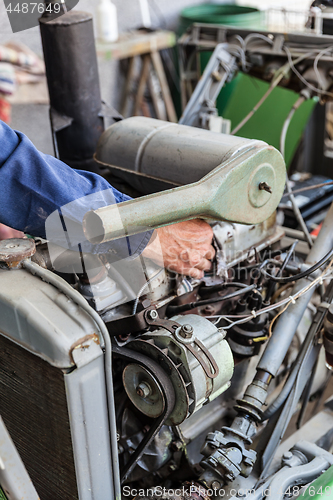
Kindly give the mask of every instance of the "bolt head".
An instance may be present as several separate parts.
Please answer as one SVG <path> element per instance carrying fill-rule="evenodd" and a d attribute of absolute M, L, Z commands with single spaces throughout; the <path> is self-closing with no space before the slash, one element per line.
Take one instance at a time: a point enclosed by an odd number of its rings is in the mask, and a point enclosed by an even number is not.
<path fill-rule="evenodd" d="M 269 186 L 267 182 L 264 181 L 259 184 L 259 190 L 264 190 L 269 193 L 271 194 L 272 193 L 272 189 L 271 186 Z"/>
<path fill-rule="evenodd" d="M 173 441 L 170 446 L 170 449 L 175 452 L 179 451 L 180 449 L 181 451 L 182 446 L 183 446 L 181 441 Z"/>
<path fill-rule="evenodd" d="M 186 324 L 182 326 L 179 332 L 179 334 L 182 338 L 187 339 L 191 338 L 193 333 L 193 328 L 191 325 L 187 324 Z"/>
<path fill-rule="evenodd" d="M 221 483 L 220 482 L 215 480 L 215 481 L 212 482 L 211 487 L 213 489 L 220 489 L 221 485 Z"/>
<path fill-rule="evenodd" d="M 284 459 L 286 460 L 290 460 L 293 456 L 292 452 L 288 451 L 289 452 L 285 452 L 283 456 Z"/>
<path fill-rule="evenodd" d="M 142 382 L 137 386 L 136 390 L 136 394 L 137 393 L 139 397 L 144 398 L 148 397 L 151 393 L 151 389 L 148 383 L 144 382 Z"/>
<path fill-rule="evenodd" d="M 150 310 L 148 313 L 148 317 L 152 320 L 156 320 L 159 316 L 158 317 L 158 313 L 157 311 L 153 309 L 154 310 Z"/>

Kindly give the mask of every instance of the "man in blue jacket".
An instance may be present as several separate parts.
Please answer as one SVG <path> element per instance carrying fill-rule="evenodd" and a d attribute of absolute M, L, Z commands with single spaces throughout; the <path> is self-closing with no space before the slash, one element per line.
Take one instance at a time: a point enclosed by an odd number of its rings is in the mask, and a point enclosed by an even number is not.
<path fill-rule="evenodd" d="M 105 179 L 91 172 L 75 170 L 53 157 L 39 152 L 24 134 L 14 131 L 0 120 L 0 222 L 19 231 L 35 236 L 50 237 L 50 231 L 46 236 L 46 222 L 50 215 L 74 202 L 80 205 L 80 215 L 70 214 L 79 226 L 82 221 L 82 214 L 92 209 L 96 209 L 114 202 L 118 203 L 131 199 L 112 187 Z M 212 244 L 212 228 L 202 220 L 193 220 L 158 229 L 154 233 L 148 232 L 106 244 L 98 248 L 92 248 L 91 252 L 104 252 L 107 244 L 120 258 L 128 256 L 134 258 L 142 253 L 156 262 L 176 272 L 197 278 L 201 278 L 206 270 L 211 268 L 211 260 L 215 254 Z"/>

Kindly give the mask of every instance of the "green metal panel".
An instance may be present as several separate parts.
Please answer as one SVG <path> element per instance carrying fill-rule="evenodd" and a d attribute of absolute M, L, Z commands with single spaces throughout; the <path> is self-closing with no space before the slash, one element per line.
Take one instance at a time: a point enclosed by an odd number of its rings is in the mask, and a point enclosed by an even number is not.
<path fill-rule="evenodd" d="M 3 491 L 1 487 L 0 488 L 0 500 L 8 500 L 7 497 Z"/>
<path fill-rule="evenodd" d="M 299 496 L 300 499 L 305 500 L 312 500 L 329 499 L 333 499 L 333 465 L 323 474 L 316 480 L 311 484 L 303 494 Z"/>
<path fill-rule="evenodd" d="M 247 123 L 241 128 L 237 134 L 242 137 L 260 139 L 279 149 L 280 145 L 280 137 L 283 124 L 296 100 L 299 96 L 295 92 L 279 87 L 274 90 L 261 107 Z M 223 89 L 217 101 L 217 106 L 220 114 L 225 118 L 231 120 L 233 128 L 238 125 L 241 121 L 254 107 L 267 90 L 270 84 L 241 73 L 231 84 L 232 88 L 228 88 L 230 84 Z M 291 123 L 289 129 L 286 144 L 286 164 L 289 165 L 301 138 L 305 127 L 316 103 L 314 99 L 306 102 L 297 110 Z"/>
<path fill-rule="evenodd" d="M 262 140 L 279 149 L 280 136 L 283 124 L 291 108 L 297 99 L 298 95 L 291 91 L 279 87 L 274 90 L 267 100 L 243 128 L 236 134 L 243 137 Z M 204 4 L 184 9 L 181 14 L 179 32 L 183 33 L 193 22 L 204 22 L 214 24 L 223 24 L 258 29 L 265 29 L 265 20 L 264 13 L 254 8 L 229 5 Z M 269 87 L 267 83 L 240 73 L 235 79 L 223 88 L 217 101 L 217 108 L 220 116 L 231 120 L 233 128 L 251 111 Z M 296 113 L 289 128 L 286 146 L 286 164 L 289 166 L 303 133 L 305 127 L 315 105 L 315 101 L 310 101 L 303 104 Z M 201 66 L 203 71 L 211 55 L 209 51 L 201 54 Z"/>
<path fill-rule="evenodd" d="M 199 5 L 191 6 L 183 9 L 180 16 L 179 25 L 177 33 L 180 37 L 187 29 L 191 25 L 196 22 L 206 22 L 212 24 L 220 24 L 237 26 L 256 29 L 264 29 L 265 17 L 262 11 L 251 7 L 238 6 L 233 4 L 210 4 L 207 3 Z M 178 116 L 181 117 L 181 111 L 180 94 L 175 88 L 172 91 L 173 98 Z M 204 69 L 210 57 L 211 53 L 204 53 L 201 57 L 202 70 Z M 232 81 L 226 90 L 224 100 L 232 91 L 234 84 Z M 178 53 L 175 51 L 175 58 L 178 59 Z"/>

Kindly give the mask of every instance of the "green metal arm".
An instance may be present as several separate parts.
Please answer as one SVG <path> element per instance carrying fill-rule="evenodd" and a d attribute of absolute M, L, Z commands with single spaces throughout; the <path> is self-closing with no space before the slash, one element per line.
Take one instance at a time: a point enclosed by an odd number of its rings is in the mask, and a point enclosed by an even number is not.
<path fill-rule="evenodd" d="M 250 147 L 216 168 L 198 182 L 115 205 L 108 206 L 88 213 L 84 216 L 83 224 L 84 232 L 88 240 L 95 244 L 109 241 L 182 221 L 198 218 L 220 220 L 246 224 L 257 224 L 267 219 L 275 210 L 281 198 L 284 189 L 286 173 L 284 161 L 280 153 L 273 148 L 259 144 Z"/>

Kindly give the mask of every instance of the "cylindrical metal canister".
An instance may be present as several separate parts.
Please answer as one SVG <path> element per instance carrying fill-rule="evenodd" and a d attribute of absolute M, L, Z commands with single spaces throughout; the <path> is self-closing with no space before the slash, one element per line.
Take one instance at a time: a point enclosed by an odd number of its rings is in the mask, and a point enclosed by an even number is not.
<path fill-rule="evenodd" d="M 63 161 L 76 168 L 93 169 L 93 158 L 99 138 L 104 129 L 103 119 L 100 115 L 101 109 L 101 98 L 92 18 L 90 14 L 73 10 L 53 19 L 42 16 L 40 20 L 40 25 L 45 61 L 51 108 L 51 117 L 54 135 L 59 157 Z"/>
<path fill-rule="evenodd" d="M 109 168 L 116 176 L 127 180 L 131 179 L 131 185 L 142 194 L 149 194 L 164 189 L 191 183 L 198 181 L 217 166 L 226 161 L 234 155 L 251 147 L 255 144 L 265 144 L 261 142 L 213 132 L 205 130 L 144 117 L 132 117 L 114 124 L 105 131 L 99 141 L 95 158 L 98 163 Z"/>

